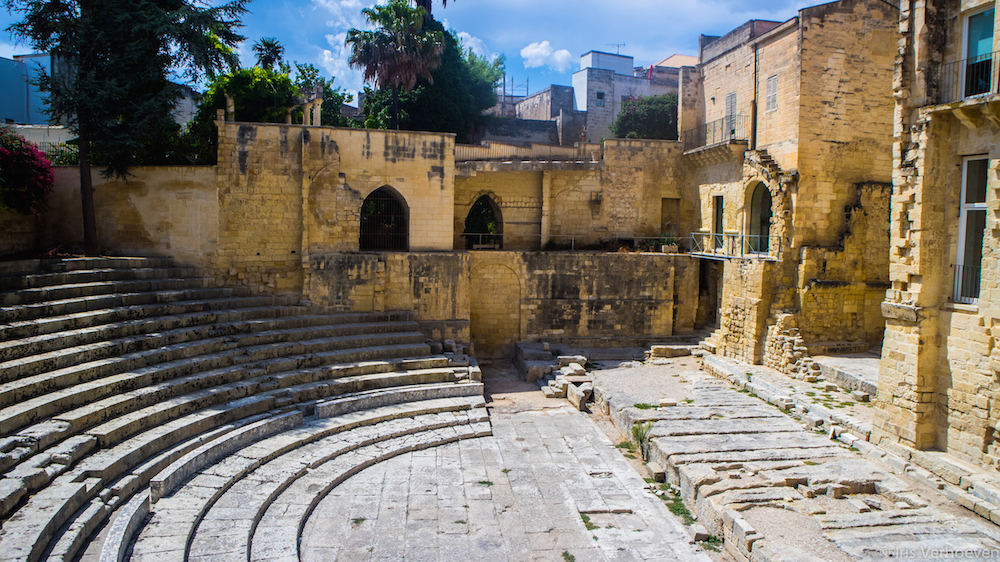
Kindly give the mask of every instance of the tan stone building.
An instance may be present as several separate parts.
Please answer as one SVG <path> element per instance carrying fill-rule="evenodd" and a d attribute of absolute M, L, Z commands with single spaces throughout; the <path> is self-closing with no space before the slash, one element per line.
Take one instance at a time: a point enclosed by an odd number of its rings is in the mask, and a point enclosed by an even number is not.
<path fill-rule="evenodd" d="M 997 403 L 1000 350 L 996 346 L 1000 333 L 1000 198 L 1000 133 L 997 51 L 1000 47 L 1000 29 L 994 2 L 949 0 L 933 3 L 901 1 L 899 49 L 892 92 L 896 101 L 890 266 L 891 284 L 882 307 L 887 323 L 879 380 L 878 405 L 873 441 L 915 448 L 944 450 L 966 460 L 996 466 L 1000 458 L 995 440 L 1000 413 Z"/>
<path fill-rule="evenodd" d="M 888 204 L 890 190 L 892 101 L 890 96 L 898 8 L 880 0 L 843 0 L 804 9 L 787 22 L 751 21 L 722 37 L 701 37 L 699 65 L 682 69 L 679 111 L 683 142 L 684 191 L 680 200 L 662 203 L 677 208 L 684 228 L 692 233 L 692 253 L 702 257 L 700 299 L 710 305 L 698 308 L 719 323 L 713 339 L 720 354 L 793 372 L 809 369 L 808 351 L 876 348 L 881 342 L 883 323 L 878 307 L 887 284 Z"/>
<path fill-rule="evenodd" d="M 261 292 L 300 294 L 304 300 L 343 311 L 411 310 L 428 338 L 473 342 L 479 356 L 510 355 L 513 341 L 543 339 L 590 346 L 648 343 L 716 324 L 720 353 L 789 370 L 805 367 L 806 345 L 862 347 L 879 344 L 883 323 L 878 309 L 888 281 L 888 198 L 892 109 L 889 95 L 897 9 L 881 0 L 846 0 L 803 10 L 788 22 L 751 22 L 724 37 L 703 39 L 699 65 L 678 68 L 682 128 L 695 131 L 683 141 L 616 140 L 573 146 L 455 146 L 453 135 L 219 121 L 219 155 L 216 167 L 141 168 L 129 182 L 96 180 L 99 234 L 109 252 L 169 256 L 206 270 L 219 284 L 244 285 Z M 60 168 L 50 211 L 29 221 L 4 216 L 2 247 L 23 249 L 79 239 L 78 183 L 73 169 Z M 682 238 L 695 233 L 679 254 L 606 252 L 613 244 L 652 245 L 666 234 Z M 475 232 L 469 216 L 477 207 L 494 217 L 493 232 Z"/>

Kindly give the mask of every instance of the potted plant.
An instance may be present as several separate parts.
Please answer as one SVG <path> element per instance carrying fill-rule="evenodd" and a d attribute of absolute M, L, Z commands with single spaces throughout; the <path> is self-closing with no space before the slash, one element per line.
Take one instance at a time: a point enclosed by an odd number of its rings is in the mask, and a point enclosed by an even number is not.
<path fill-rule="evenodd" d="M 663 234 L 660 239 L 660 248 L 662 253 L 678 253 L 679 249 L 679 241 L 674 235 Z"/>

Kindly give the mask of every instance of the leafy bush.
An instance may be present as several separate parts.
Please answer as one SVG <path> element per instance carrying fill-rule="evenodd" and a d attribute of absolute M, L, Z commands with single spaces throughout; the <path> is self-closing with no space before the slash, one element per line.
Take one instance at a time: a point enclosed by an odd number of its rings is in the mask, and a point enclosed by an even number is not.
<path fill-rule="evenodd" d="M 45 198 L 52 189 L 54 181 L 51 164 L 45 155 L 29 142 L 4 127 L 0 127 L 0 209 L 16 211 L 23 214 L 34 214 L 45 208 Z"/>
<path fill-rule="evenodd" d="M 632 98 L 625 101 L 619 114 L 612 125 L 611 130 L 615 138 L 678 140 L 678 122 L 677 109 L 678 103 L 676 94 L 666 94 L 659 96 Z"/>

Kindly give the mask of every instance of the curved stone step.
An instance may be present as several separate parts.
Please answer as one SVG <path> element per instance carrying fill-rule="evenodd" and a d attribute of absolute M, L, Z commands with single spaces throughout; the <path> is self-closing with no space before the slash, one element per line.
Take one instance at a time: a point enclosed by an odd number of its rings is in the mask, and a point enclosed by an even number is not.
<path fill-rule="evenodd" d="M 186 290 L 131 293 L 120 293 L 73 298 L 22 305 L 6 306 L 0 307 L 0 316 L 7 322 L 14 322 L 39 318 L 70 314 L 105 308 L 128 307 L 154 303 L 161 303 L 194 300 L 200 300 L 251 296 L 249 288 L 204 288 Z"/>
<path fill-rule="evenodd" d="M 491 435 L 488 422 L 479 422 L 466 425 L 452 426 L 420 432 L 416 434 L 384 439 L 360 449 L 350 451 L 307 472 L 286 487 L 270 504 L 256 524 L 251 540 L 249 561 L 254 562 L 299 561 L 299 537 L 307 519 L 317 504 L 334 488 L 351 476 L 375 464 L 404 453 L 425 449 L 465 439 Z M 198 561 L 197 557 L 191 556 L 191 562 Z"/>
<path fill-rule="evenodd" d="M 46 287 L 50 286 L 123 280 L 143 280 L 188 277 L 197 277 L 199 273 L 198 268 L 188 267 L 165 267 L 161 268 L 134 268 L 130 269 L 110 268 L 94 268 L 56 272 L 37 272 L 14 275 L 0 275 L 0 291 L 13 291 Z"/>
<path fill-rule="evenodd" d="M 248 509 L 252 505 L 263 504 L 283 487 L 297 472 L 347 451 L 369 445 L 379 440 L 439 427 L 482 420 L 485 415 L 485 409 L 472 407 L 482 403 L 481 399 L 443 399 L 396 405 L 330 418 L 312 420 L 296 430 L 261 441 L 196 476 L 169 498 L 162 499 L 154 508 L 154 517 L 139 535 L 132 559 L 139 560 L 167 544 L 182 544 L 181 548 L 173 552 L 171 559 L 184 560 L 184 545 L 193 540 L 192 558 L 200 554 L 196 532 L 215 533 L 219 523 L 236 510 L 246 516 L 236 525 L 227 525 L 226 535 L 241 541 L 244 560 L 258 509 Z M 177 505 L 202 505 L 200 510 L 178 510 Z M 163 540 L 164 533 L 174 534 L 174 541 Z M 454 414 L 464 412 L 464 417 Z"/>
<path fill-rule="evenodd" d="M 9 433 L 20 427 L 13 418 L 19 412 L 36 411 L 34 420 L 83 404 L 68 397 L 78 393 L 68 389 L 75 385 L 106 379 L 105 383 L 120 385 L 104 388 L 99 385 L 91 385 L 92 394 L 85 397 L 89 402 L 116 392 L 121 392 L 190 373 L 285 356 L 320 353 L 364 345 L 385 345 L 424 342 L 423 335 L 413 331 L 415 324 L 405 322 L 360 324 L 331 327 L 310 327 L 225 336 L 191 341 L 60 368 L 0 384 L 0 433 Z M 330 336 L 326 334 L 358 331 L 356 336 Z M 148 378 L 128 383 L 136 374 Z M 320 337 L 313 339 L 297 339 L 311 335 Z"/>
<path fill-rule="evenodd" d="M 132 320 L 191 313 L 210 313 L 230 309 L 240 309 L 256 307 L 293 308 L 301 310 L 297 305 L 299 298 L 294 296 L 267 296 L 230 297 L 210 299 L 157 302 L 133 306 L 97 309 L 42 318 L 4 323 L 0 323 L 0 340 L 12 340 L 57 333 L 62 331 L 79 329 Z"/>
<path fill-rule="evenodd" d="M 200 342 L 217 348 L 254 346 L 267 342 L 284 342 L 296 340 L 312 340 L 349 335 L 355 326 L 360 334 L 399 328 L 404 324 L 374 323 L 342 323 L 332 316 L 313 316 L 307 321 L 302 317 L 286 317 L 252 320 L 238 320 L 224 323 L 195 325 L 151 334 L 142 334 L 70 347 L 0 362 L 0 380 L 7 382 L 42 373 L 108 358 L 130 357 L 134 363 L 141 364 L 144 360 L 161 361 L 170 360 L 169 355 L 172 346 L 196 342 Z M 416 323 L 405 323 L 409 330 L 416 329 Z"/>
<path fill-rule="evenodd" d="M 0 306 L 21 306 L 59 300 L 124 293 L 151 292 L 209 288 L 215 286 L 214 279 L 202 277 L 188 277 L 186 278 L 139 279 L 128 279 L 44 286 L 35 288 L 19 289 L 15 291 L 0 292 Z"/>
<path fill-rule="evenodd" d="M 6 338 L 0 342 L 0 361 L 7 361 L 22 357 L 99 342 L 141 335 L 218 323 L 222 324 L 240 321 L 248 322 L 267 319 L 284 318 L 299 315 L 306 317 L 301 307 L 267 307 L 234 308 L 215 311 L 145 317 L 91 326 L 20 338 Z"/>
<path fill-rule="evenodd" d="M 116 507 L 146 485 L 153 476 L 185 454 L 206 442 L 246 424 L 255 422 L 267 416 L 251 415 L 215 427 L 205 432 L 183 439 L 151 455 L 132 467 L 130 474 L 124 473 L 110 480 L 86 474 L 79 467 L 58 477 L 53 483 L 29 499 L 0 529 L 0 560 L 41 560 L 48 550 L 61 544 L 68 549 L 80 544 L 88 537 L 91 530 Z M 150 439 L 137 439 L 134 444 L 148 443 Z M 190 417 L 205 421 L 205 415 Z M 123 454 L 127 452 L 128 447 L 121 447 Z M 168 433 L 176 428 L 168 428 Z M 163 435 L 162 431 L 154 437 Z"/>

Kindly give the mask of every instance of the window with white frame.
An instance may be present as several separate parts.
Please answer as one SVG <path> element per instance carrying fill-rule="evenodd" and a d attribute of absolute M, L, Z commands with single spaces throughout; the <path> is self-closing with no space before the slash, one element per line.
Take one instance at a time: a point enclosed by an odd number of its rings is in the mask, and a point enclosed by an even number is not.
<path fill-rule="evenodd" d="M 955 268 L 955 284 L 953 298 L 956 302 L 977 303 L 979 295 L 982 260 L 987 213 L 986 200 L 989 159 L 979 156 L 964 159 L 962 170 L 962 186 L 958 240 L 958 262 Z"/>
<path fill-rule="evenodd" d="M 777 101 L 778 79 L 778 75 L 774 75 L 766 79 L 765 111 L 766 112 L 771 112 L 777 110 L 778 106 Z"/>
<path fill-rule="evenodd" d="M 605 93 L 603 92 L 598 91 L 597 93 L 596 91 L 596 101 L 595 105 L 598 107 L 603 107 L 604 105 Z"/>

